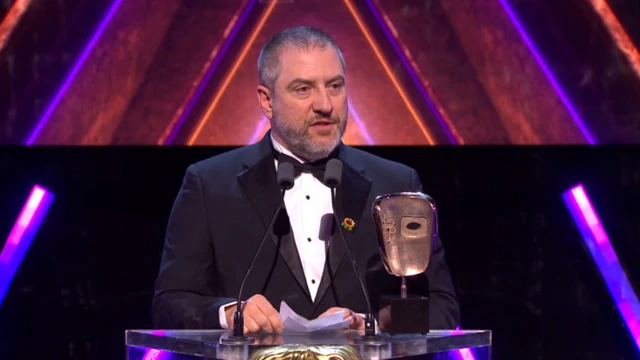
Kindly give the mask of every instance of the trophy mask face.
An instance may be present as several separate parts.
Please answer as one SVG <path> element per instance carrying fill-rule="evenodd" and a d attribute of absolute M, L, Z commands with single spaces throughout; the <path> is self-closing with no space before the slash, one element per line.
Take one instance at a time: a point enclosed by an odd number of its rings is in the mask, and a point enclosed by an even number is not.
<path fill-rule="evenodd" d="M 425 272 L 430 262 L 434 241 L 437 236 L 437 214 L 435 201 L 426 194 L 414 192 L 404 192 L 377 196 L 372 206 L 372 213 L 377 229 L 379 251 L 386 269 L 389 273 L 400 277 L 416 275 Z"/>

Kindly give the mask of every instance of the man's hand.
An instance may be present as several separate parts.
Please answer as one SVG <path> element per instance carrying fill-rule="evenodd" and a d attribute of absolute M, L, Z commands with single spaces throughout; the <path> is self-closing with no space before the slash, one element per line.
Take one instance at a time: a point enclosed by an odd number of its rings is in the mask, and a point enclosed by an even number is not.
<path fill-rule="evenodd" d="M 336 307 L 332 307 L 319 316 L 319 318 L 333 314 L 340 311 L 344 311 L 345 313 L 343 319 L 351 318 L 351 321 L 347 329 L 356 330 L 365 330 L 365 323 L 364 318 L 350 310 L 346 308 Z"/>
<path fill-rule="evenodd" d="M 264 296 L 257 294 L 248 299 L 243 305 L 244 329 L 244 334 L 251 333 L 255 333 L 261 331 L 268 333 L 281 333 L 283 330 L 283 326 L 278 313 Z M 225 309 L 226 319 L 230 329 L 233 329 L 234 312 L 235 314 L 237 305 L 235 305 Z"/>

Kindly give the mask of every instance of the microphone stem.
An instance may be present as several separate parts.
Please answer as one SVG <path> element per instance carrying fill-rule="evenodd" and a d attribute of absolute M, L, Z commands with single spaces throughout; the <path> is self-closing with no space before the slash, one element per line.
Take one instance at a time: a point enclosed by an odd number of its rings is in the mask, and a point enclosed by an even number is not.
<path fill-rule="evenodd" d="M 236 311 L 234 317 L 233 336 L 238 337 L 242 337 L 244 334 L 244 320 L 242 311 L 241 300 L 242 293 L 244 285 L 251 272 L 253 268 L 258 255 L 265 241 L 261 241 L 261 242 L 253 257 L 247 272 L 246 272 L 239 291 L 236 306 Z M 278 217 L 276 213 L 280 212 L 284 203 L 284 195 L 286 191 L 286 188 L 281 188 L 281 197 L 282 199 L 281 203 L 276 210 L 276 212 L 267 228 L 263 238 L 267 236 L 267 232 L 269 232 L 272 228 Z"/>
<path fill-rule="evenodd" d="M 358 279 L 364 295 L 367 307 L 368 312 L 365 317 L 365 335 L 371 336 L 375 336 L 375 322 L 367 289 L 365 288 L 364 281 L 361 275 L 355 259 L 349 248 L 341 229 L 337 228 L 343 243 L 346 251 L 349 257 L 354 271 Z M 336 200 L 336 187 L 331 187 L 332 198 L 331 198 L 334 211 L 334 218 L 338 227 L 340 226 L 339 218 L 337 213 Z"/>
<path fill-rule="evenodd" d="M 407 292 L 406 277 L 403 276 L 401 279 L 402 279 L 401 292 L 401 298 L 405 299 L 406 297 L 407 299 Z"/>

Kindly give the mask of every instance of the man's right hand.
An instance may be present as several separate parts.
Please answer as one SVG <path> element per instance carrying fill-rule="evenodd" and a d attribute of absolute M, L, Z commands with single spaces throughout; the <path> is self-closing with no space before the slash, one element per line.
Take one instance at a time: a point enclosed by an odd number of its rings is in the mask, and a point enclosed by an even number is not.
<path fill-rule="evenodd" d="M 244 330 L 244 334 L 263 331 L 267 333 L 281 333 L 283 330 L 283 326 L 278 313 L 275 309 L 265 297 L 259 294 L 256 294 L 243 303 Z M 237 306 L 235 305 L 225 309 L 226 320 L 231 330 L 233 327 L 234 314 L 236 311 Z"/>

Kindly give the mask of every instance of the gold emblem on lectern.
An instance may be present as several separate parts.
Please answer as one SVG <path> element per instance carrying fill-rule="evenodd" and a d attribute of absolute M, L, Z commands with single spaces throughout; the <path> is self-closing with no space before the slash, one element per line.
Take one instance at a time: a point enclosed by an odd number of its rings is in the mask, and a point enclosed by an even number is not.
<path fill-rule="evenodd" d="M 362 356 L 351 346 L 315 346 L 292 345 L 288 346 L 280 346 L 258 350 L 251 355 L 250 360 L 363 360 Z"/>

